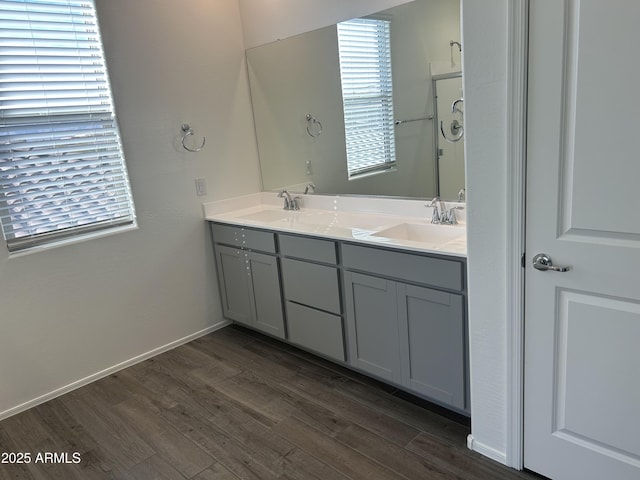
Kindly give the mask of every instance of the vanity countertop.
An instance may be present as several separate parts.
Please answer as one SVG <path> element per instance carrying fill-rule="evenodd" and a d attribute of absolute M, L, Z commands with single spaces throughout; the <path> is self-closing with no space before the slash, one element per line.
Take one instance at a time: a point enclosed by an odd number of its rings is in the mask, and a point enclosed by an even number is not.
<path fill-rule="evenodd" d="M 204 204 L 203 208 L 205 220 L 290 233 L 315 236 L 378 246 L 385 246 L 407 250 L 461 257 L 466 257 L 466 228 L 464 210 L 456 210 L 459 221 L 458 225 L 434 225 L 430 223 L 432 207 L 425 207 L 425 200 L 418 200 L 372 197 L 351 197 L 316 195 L 301 196 L 301 210 L 289 211 L 282 209 L 282 199 L 272 192 L 262 192 Z M 447 202 L 448 207 L 461 204 Z"/>

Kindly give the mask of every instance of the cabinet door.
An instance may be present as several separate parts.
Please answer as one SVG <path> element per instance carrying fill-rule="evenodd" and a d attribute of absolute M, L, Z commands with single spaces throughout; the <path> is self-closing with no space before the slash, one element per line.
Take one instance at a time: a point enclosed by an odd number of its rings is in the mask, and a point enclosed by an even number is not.
<path fill-rule="evenodd" d="M 282 263 L 282 272 L 284 295 L 287 300 L 336 314 L 341 314 L 339 288 L 338 271 L 336 267 L 315 264 L 298 260 L 283 258 Z"/>
<path fill-rule="evenodd" d="M 402 367 L 402 384 L 406 387 L 438 401 L 465 410 L 465 340 L 463 304 L 462 296 L 404 284 L 398 284 L 398 314 L 400 333 L 400 343 Z"/>
<path fill-rule="evenodd" d="M 277 260 L 275 256 L 268 255 L 251 252 L 246 252 L 250 271 L 251 281 L 250 291 L 252 315 L 254 320 L 253 326 L 257 329 L 281 338 L 285 337 L 283 308 Z"/>
<path fill-rule="evenodd" d="M 289 341 L 293 343 L 342 362 L 345 360 L 342 320 L 341 316 L 331 314 L 292 302 L 286 302 Z"/>
<path fill-rule="evenodd" d="M 222 303 L 223 313 L 226 318 L 248 325 L 252 324 L 252 314 L 249 287 L 251 279 L 249 268 L 244 251 L 239 249 L 220 245 L 215 245 L 218 277 Z"/>
<path fill-rule="evenodd" d="M 399 383 L 401 380 L 398 335 L 396 282 L 375 277 L 349 272 L 345 272 L 345 284 L 346 294 L 349 353 L 349 364 L 384 379 Z"/>

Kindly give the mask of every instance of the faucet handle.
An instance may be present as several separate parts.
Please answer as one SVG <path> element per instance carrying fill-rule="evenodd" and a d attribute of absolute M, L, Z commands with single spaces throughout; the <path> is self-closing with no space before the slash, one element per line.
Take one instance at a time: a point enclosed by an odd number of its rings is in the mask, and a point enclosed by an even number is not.
<path fill-rule="evenodd" d="M 425 204 L 424 206 L 428 208 L 432 208 L 432 214 L 431 223 L 434 224 L 438 224 L 442 223 L 442 218 L 439 211 L 438 206 L 438 201 L 440 201 L 435 199 L 438 197 L 434 198 L 430 204 Z"/>
<path fill-rule="evenodd" d="M 432 215 L 431 224 L 438 224 L 445 223 L 447 214 L 446 211 L 446 207 L 444 203 L 438 195 L 431 200 L 430 204 L 424 206 L 433 208 Z"/>
<path fill-rule="evenodd" d="M 452 225 L 457 224 L 458 222 L 455 214 L 455 210 L 464 210 L 464 207 L 458 206 L 452 206 L 448 211 L 446 215 L 445 223 Z"/>
<path fill-rule="evenodd" d="M 286 189 L 282 189 L 277 195 L 278 198 L 283 198 L 284 200 L 284 204 L 283 209 L 286 210 L 290 210 L 291 208 L 291 199 L 290 195 Z"/>
<path fill-rule="evenodd" d="M 289 205 L 289 209 L 292 210 L 299 210 L 301 205 L 302 199 L 300 196 L 295 196 L 297 197 L 292 198 L 290 203 Z"/>

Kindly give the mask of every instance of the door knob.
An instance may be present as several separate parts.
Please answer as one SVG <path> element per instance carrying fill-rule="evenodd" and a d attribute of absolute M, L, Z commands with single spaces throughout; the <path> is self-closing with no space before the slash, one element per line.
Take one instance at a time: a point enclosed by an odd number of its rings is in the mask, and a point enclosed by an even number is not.
<path fill-rule="evenodd" d="M 537 270 L 546 271 L 548 270 L 560 272 L 566 272 L 570 270 L 570 266 L 554 266 L 550 257 L 547 254 L 541 253 L 533 256 L 533 265 Z"/>

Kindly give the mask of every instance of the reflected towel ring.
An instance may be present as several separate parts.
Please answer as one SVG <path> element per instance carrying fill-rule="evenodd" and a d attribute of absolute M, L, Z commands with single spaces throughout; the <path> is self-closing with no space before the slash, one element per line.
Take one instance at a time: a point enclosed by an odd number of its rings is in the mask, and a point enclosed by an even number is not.
<path fill-rule="evenodd" d="M 314 117 L 310 114 L 306 115 L 307 126 L 306 128 L 307 132 L 311 137 L 316 138 L 322 133 L 323 129 L 321 122 Z"/>
<path fill-rule="evenodd" d="M 444 123 L 441 119 L 440 124 L 440 130 L 442 135 L 448 143 L 455 143 L 461 140 L 464 134 L 464 128 L 461 123 L 454 119 L 450 125 L 450 131 L 453 137 L 449 139 L 445 133 Z"/>
<path fill-rule="evenodd" d="M 440 124 L 440 129 L 441 133 L 445 140 L 451 143 L 455 143 L 461 140 L 464 134 L 464 127 L 462 123 L 455 119 L 451 123 L 449 127 L 452 137 L 449 139 L 445 133 L 444 123 L 441 119 Z M 463 98 L 459 98 L 453 102 L 451 106 L 451 110 L 452 114 L 458 113 L 462 118 L 464 115 L 464 111 L 460 108 L 460 104 L 464 102 Z"/>
<path fill-rule="evenodd" d="M 204 146 L 206 142 L 206 137 L 203 137 L 203 140 L 200 146 L 194 149 L 187 146 L 185 142 L 186 138 L 194 135 L 193 129 L 191 128 L 189 124 L 184 123 L 181 127 L 183 133 L 181 141 L 183 148 L 188 151 L 195 153 L 201 151 Z"/>

